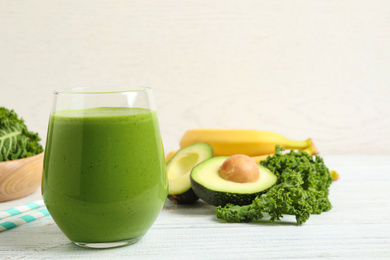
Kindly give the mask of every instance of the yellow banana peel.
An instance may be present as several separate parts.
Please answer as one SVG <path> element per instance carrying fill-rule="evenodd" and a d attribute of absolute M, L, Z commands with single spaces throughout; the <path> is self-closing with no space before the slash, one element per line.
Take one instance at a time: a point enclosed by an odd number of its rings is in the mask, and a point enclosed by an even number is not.
<path fill-rule="evenodd" d="M 180 148 L 199 142 L 204 142 L 210 144 L 213 148 L 216 156 L 228 156 L 236 154 L 244 154 L 250 156 L 268 155 L 275 152 L 275 146 L 278 145 L 287 149 L 298 149 L 302 150 L 307 149 L 311 149 L 314 154 L 319 152 L 311 139 L 300 141 L 289 139 L 277 133 L 267 131 L 239 129 L 191 129 L 184 134 L 180 141 Z"/>
<path fill-rule="evenodd" d="M 166 157 L 165 161 L 167 162 L 175 155 L 177 151 L 171 151 L 171 153 L 170 151 Z"/>
<path fill-rule="evenodd" d="M 267 155 L 249 156 L 257 163 L 261 163 L 259 162 L 266 159 L 270 156 L 272 156 L 275 154 L 265 154 Z M 175 155 L 177 151 L 170 151 L 166 157 L 166 162 L 167 162 Z M 308 153 L 310 155 L 314 155 L 314 153 L 312 147 L 309 147 L 309 148 L 302 150 Z"/>
<path fill-rule="evenodd" d="M 251 157 L 256 163 L 260 163 L 261 161 L 266 159 L 270 156 L 272 156 L 275 154 L 266 154 L 268 155 L 264 155 L 252 156 Z M 310 155 L 314 155 L 315 153 L 314 154 L 314 149 L 311 147 L 301 150 L 304 151 Z"/>
<path fill-rule="evenodd" d="M 338 172 L 335 171 L 335 170 L 331 170 L 329 171 L 333 181 L 335 181 L 339 179 L 340 177 L 338 173 Z"/>

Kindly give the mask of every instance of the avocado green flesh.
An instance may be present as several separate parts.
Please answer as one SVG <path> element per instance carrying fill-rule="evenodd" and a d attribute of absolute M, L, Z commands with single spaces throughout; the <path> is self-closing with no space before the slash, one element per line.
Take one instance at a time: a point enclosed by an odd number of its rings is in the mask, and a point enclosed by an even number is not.
<path fill-rule="evenodd" d="M 179 194 L 184 192 L 191 187 L 189 180 L 189 175 L 192 169 L 198 162 L 200 155 L 194 152 L 182 152 L 175 157 L 170 163 L 167 170 L 168 171 L 169 185 L 169 194 Z"/>
<path fill-rule="evenodd" d="M 205 143 L 198 143 L 185 147 L 181 149 L 171 158 L 167 164 L 167 171 L 169 186 L 168 198 L 174 202 L 180 204 L 187 204 L 195 202 L 198 198 L 192 190 L 190 179 L 190 175 L 191 171 L 195 166 L 201 162 L 210 158 L 214 155 L 213 150 L 211 146 Z"/>
<path fill-rule="evenodd" d="M 196 195 L 206 202 L 215 206 L 224 205 L 231 203 L 237 205 L 243 205 L 250 204 L 255 197 L 260 195 L 266 191 L 269 188 L 275 184 L 277 178 L 273 173 L 266 168 L 260 165 L 258 165 L 260 173 L 260 177 L 256 182 L 244 183 L 238 183 L 226 180 L 219 176 L 219 168 L 228 157 L 218 156 L 220 157 L 214 157 L 199 164 L 191 171 L 191 185 Z"/>

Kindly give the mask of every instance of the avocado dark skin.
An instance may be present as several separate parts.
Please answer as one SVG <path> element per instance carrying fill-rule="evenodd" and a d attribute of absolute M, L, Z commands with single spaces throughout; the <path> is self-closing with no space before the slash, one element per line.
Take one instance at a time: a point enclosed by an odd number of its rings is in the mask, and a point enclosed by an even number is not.
<path fill-rule="evenodd" d="M 185 192 L 180 194 L 168 195 L 168 199 L 172 201 L 173 203 L 178 204 L 194 204 L 199 198 L 194 192 L 192 189 L 190 189 Z"/>
<path fill-rule="evenodd" d="M 202 194 L 203 200 L 207 203 L 211 205 L 218 206 L 224 206 L 228 203 L 241 206 L 251 204 L 254 199 L 258 196 L 259 196 L 264 192 L 261 192 L 253 194 L 248 194 L 245 196 L 238 194 L 224 192 L 212 191 L 209 190 L 203 186 L 198 184 L 198 183 L 191 179 L 191 183 L 193 188 L 197 194 Z"/>

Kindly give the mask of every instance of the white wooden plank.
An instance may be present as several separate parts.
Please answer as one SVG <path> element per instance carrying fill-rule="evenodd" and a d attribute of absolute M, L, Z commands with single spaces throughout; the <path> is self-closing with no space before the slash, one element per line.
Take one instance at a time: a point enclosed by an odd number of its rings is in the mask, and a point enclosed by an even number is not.
<path fill-rule="evenodd" d="M 49 217 L 38 220 L 0 234 L 0 258 L 15 259 L 23 258 L 34 259 L 100 259 L 112 258 L 119 259 L 228 259 L 237 259 L 237 255 L 246 259 L 276 259 L 287 258 L 312 259 L 317 257 L 355 259 L 390 258 L 390 222 L 388 216 L 390 212 L 389 196 L 390 170 L 390 156 L 325 156 L 325 160 L 339 171 L 341 178 L 332 184 L 330 191 L 333 208 L 330 212 L 312 216 L 303 226 L 297 226 L 293 216 L 286 216 L 281 223 L 271 223 L 264 221 L 257 223 L 232 224 L 219 221 L 215 215 L 215 208 L 200 201 L 192 206 L 179 206 L 167 201 L 163 210 L 152 228 L 139 243 L 127 247 L 109 250 L 88 250 L 72 245 Z M 40 198 L 38 190 L 35 194 L 19 200 L 0 204 L 0 210 Z"/>

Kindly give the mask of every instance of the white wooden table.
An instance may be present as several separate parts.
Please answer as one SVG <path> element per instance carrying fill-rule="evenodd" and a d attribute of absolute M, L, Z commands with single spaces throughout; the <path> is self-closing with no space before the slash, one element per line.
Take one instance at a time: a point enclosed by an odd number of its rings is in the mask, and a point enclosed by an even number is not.
<path fill-rule="evenodd" d="M 220 222 L 215 216 L 215 208 L 200 202 L 192 206 L 178 206 L 168 201 L 154 225 L 141 241 L 131 246 L 106 250 L 83 249 L 72 244 L 59 230 L 50 216 L 42 218 L 10 230 L 0 233 L 0 259 L 171 259 L 250 259 L 311 258 L 322 257 L 326 259 L 332 258 L 353 259 L 362 258 L 373 259 L 382 258 L 390 260 L 390 156 L 323 156 L 328 167 L 339 172 L 342 178 L 331 185 L 330 196 L 333 207 L 332 211 L 318 215 L 313 215 L 303 226 L 296 226 L 294 217 L 287 215 L 282 223 L 232 224 Z M 31 195 L 15 201 L 0 203 L 0 210 L 2 210 L 41 198 L 38 191 Z"/>

